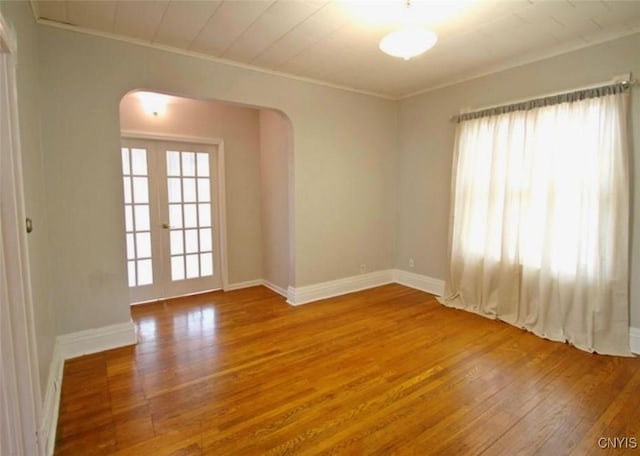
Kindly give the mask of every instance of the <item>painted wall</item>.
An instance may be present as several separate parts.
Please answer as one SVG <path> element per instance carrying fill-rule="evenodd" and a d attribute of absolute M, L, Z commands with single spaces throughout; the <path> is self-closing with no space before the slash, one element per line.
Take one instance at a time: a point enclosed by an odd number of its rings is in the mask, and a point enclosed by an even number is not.
<path fill-rule="evenodd" d="M 135 95 L 131 94 L 124 97 L 120 105 L 120 121 L 122 130 L 132 130 L 150 133 L 217 138 L 224 140 L 226 185 L 228 264 L 230 284 L 262 278 L 262 241 L 260 171 L 260 137 L 259 110 L 221 103 L 203 101 L 172 97 L 165 114 L 156 118 L 145 113 L 139 100 Z"/>
<path fill-rule="evenodd" d="M 356 275 L 362 262 L 372 271 L 393 267 L 394 185 L 395 171 L 396 103 L 376 98 L 127 43 L 39 25 L 42 93 L 42 129 L 45 140 L 45 161 L 52 257 L 57 265 L 52 270 L 52 299 L 64 333 L 126 321 L 129 317 L 123 240 L 120 229 L 114 228 L 123 225 L 122 190 L 119 184 L 120 165 L 117 153 L 119 138 L 118 101 L 130 90 L 143 88 L 192 98 L 229 101 L 278 109 L 287 114 L 293 125 L 295 150 L 294 161 L 294 208 L 295 270 L 290 279 L 293 285 L 300 286 Z"/>
<path fill-rule="evenodd" d="M 408 270 L 409 258 L 415 258 L 414 272 L 441 279 L 447 277 L 452 154 L 454 139 L 454 124 L 448 120 L 463 107 L 482 107 L 569 89 L 609 80 L 615 75 L 632 72 L 636 78 L 640 75 L 640 34 L 631 36 L 455 85 L 404 100 L 400 103 L 399 114 L 397 169 L 396 177 L 398 216 L 396 239 L 396 267 Z M 631 123 L 634 128 L 632 161 L 634 182 L 632 200 L 633 221 L 632 225 L 631 308 L 632 326 L 640 327 L 640 184 L 640 91 L 637 87 L 633 92 Z"/>
<path fill-rule="evenodd" d="M 289 187 L 293 187 L 292 176 L 289 171 L 293 166 L 293 134 L 289 120 L 281 113 L 271 110 L 260 110 L 260 161 L 262 196 L 263 264 L 263 279 L 285 290 L 290 284 L 290 252 L 295 247 L 289 233 L 290 213 L 289 209 L 290 199 Z"/>
<path fill-rule="evenodd" d="M 54 342 L 57 330 L 50 302 L 49 260 L 47 210 L 47 200 L 44 186 L 43 159 L 41 144 L 40 117 L 39 56 L 37 30 L 28 2 L 0 2 L 0 10 L 5 18 L 17 30 L 18 48 L 18 59 L 17 80 L 19 119 L 26 215 L 33 220 L 34 231 L 27 236 L 30 263 L 37 350 L 41 393 L 44 394 Z"/>

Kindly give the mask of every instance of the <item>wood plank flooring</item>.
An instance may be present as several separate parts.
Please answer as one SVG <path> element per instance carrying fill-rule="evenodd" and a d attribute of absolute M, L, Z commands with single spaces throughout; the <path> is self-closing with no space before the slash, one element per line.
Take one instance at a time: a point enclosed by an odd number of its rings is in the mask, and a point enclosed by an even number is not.
<path fill-rule="evenodd" d="M 139 333 L 140 344 L 66 361 L 56 445 L 56 455 L 188 455 L 407 454 L 414 455 L 505 454 L 640 454 L 640 449 L 629 448 L 640 443 L 640 359 L 592 355 L 560 343 L 547 341 L 503 323 L 440 306 L 431 295 L 395 284 L 294 308 L 269 289 L 258 287 L 226 293 L 220 292 L 133 307 L 132 314 Z M 614 442 L 627 448 L 613 449 Z"/>

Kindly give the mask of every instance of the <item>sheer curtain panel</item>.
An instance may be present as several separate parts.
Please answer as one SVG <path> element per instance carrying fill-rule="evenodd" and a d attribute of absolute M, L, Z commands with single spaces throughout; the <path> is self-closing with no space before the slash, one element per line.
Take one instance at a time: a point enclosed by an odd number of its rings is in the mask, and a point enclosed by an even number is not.
<path fill-rule="evenodd" d="M 443 303 L 448 306 L 469 310 L 487 317 L 500 319 L 551 340 L 568 342 L 583 350 L 605 354 L 630 355 L 629 336 L 628 255 L 629 251 L 629 182 L 627 125 L 628 91 L 623 84 L 519 104 L 509 108 L 461 116 L 457 129 L 454 155 L 450 274 Z"/>

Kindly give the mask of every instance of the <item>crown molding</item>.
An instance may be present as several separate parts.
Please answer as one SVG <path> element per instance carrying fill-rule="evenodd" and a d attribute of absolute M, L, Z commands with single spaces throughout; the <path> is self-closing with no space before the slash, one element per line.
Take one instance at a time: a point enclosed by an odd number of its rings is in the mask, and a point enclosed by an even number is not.
<path fill-rule="evenodd" d="M 39 24 L 81 33 L 115 40 L 135 45 L 156 49 L 209 61 L 224 65 L 257 72 L 321 86 L 374 97 L 388 100 L 397 101 L 396 97 L 381 93 L 359 89 L 353 87 L 336 84 L 321 80 L 300 76 L 259 67 L 201 53 L 181 49 L 166 45 L 123 36 L 107 32 L 94 30 L 82 27 L 41 18 L 35 20 Z"/>
<path fill-rule="evenodd" d="M 203 53 L 181 49 L 166 45 L 123 36 L 112 33 L 94 30 L 87 28 L 59 22 L 39 17 L 37 0 L 29 0 L 36 23 L 52 27 L 100 37 L 183 55 L 224 65 L 316 85 L 392 101 L 400 101 L 459 84 L 562 55 L 640 33 L 640 25 L 634 26 L 623 32 L 589 42 L 562 45 L 554 50 L 535 52 L 507 63 L 490 66 L 478 71 L 467 73 L 463 76 L 455 77 L 444 83 L 438 84 L 399 96 L 395 96 L 379 92 L 365 90 L 344 85 L 336 84 L 321 80 L 268 69 L 208 55 Z"/>
<path fill-rule="evenodd" d="M 429 87 L 397 97 L 396 100 L 404 100 L 455 85 L 484 77 L 519 67 L 534 63 L 605 43 L 636 34 L 640 33 L 640 24 L 622 33 L 586 43 L 577 43 L 573 45 L 566 45 L 553 51 L 542 51 L 534 53 L 506 64 L 490 66 L 489 68 L 452 79 L 444 83 Z"/>

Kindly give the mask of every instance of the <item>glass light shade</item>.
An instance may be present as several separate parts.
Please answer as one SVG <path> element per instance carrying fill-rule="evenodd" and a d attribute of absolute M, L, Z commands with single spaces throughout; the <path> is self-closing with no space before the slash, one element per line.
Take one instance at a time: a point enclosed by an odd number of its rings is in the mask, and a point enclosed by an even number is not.
<path fill-rule="evenodd" d="M 137 92 L 137 95 L 142 104 L 143 109 L 147 114 L 155 116 L 163 115 L 166 111 L 167 106 L 169 97 L 165 95 L 159 93 L 149 92 Z"/>
<path fill-rule="evenodd" d="M 379 44 L 379 48 L 385 53 L 395 57 L 399 57 L 408 60 L 425 52 L 434 46 L 437 41 L 437 35 L 432 31 L 425 28 L 415 27 L 408 27 L 390 33 L 383 38 Z"/>

